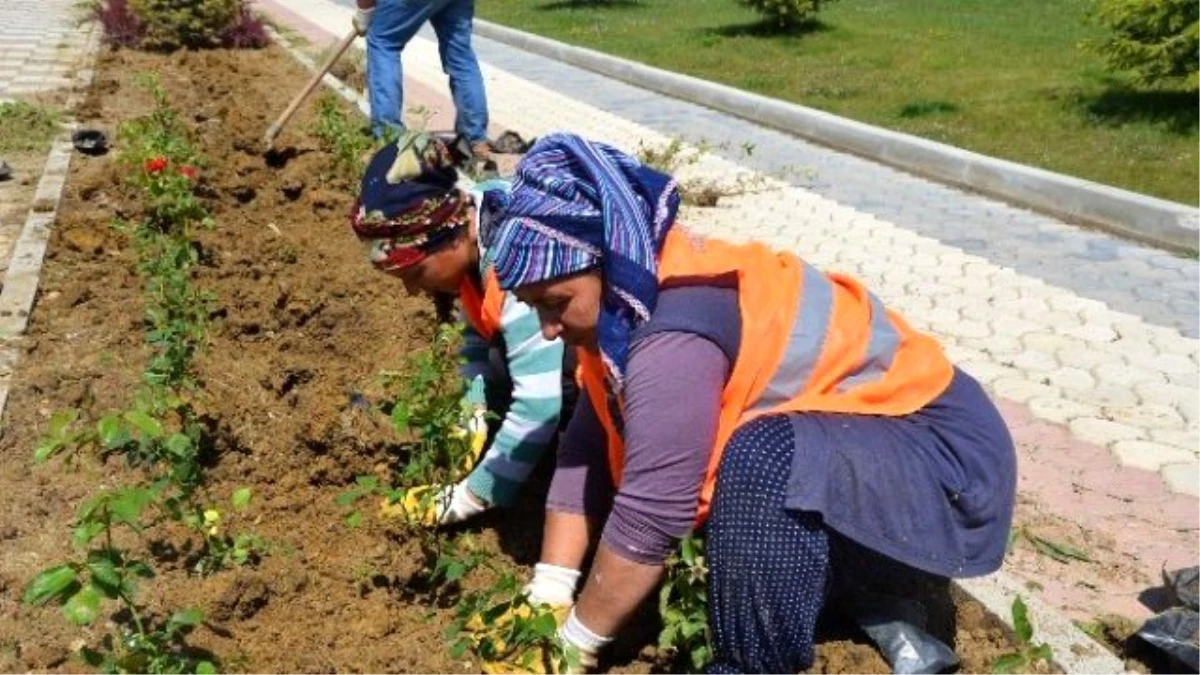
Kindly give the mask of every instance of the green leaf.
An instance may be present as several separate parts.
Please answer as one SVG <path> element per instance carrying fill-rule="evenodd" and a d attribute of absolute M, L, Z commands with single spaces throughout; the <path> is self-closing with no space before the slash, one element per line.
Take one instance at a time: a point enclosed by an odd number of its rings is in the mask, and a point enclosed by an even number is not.
<path fill-rule="evenodd" d="M 161 425 L 158 421 L 146 413 L 138 410 L 127 411 L 124 415 L 124 419 L 134 426 L 141 432 L 143 436 L 150 438 L 158 438 L 162 436 L 163 432 Z"/>
<path fill-rule="evenodd" d="M 698 672 L 704 668 L 708 663 L 710 659 L 710 648 L 706 645 L 699 645 L 692 648 L 690 655 L 692 666 Z"/>
<path fill-rule="evenodd" d="M 78 419 L 80 412 L 75 409 L 57 411 L 53 414 L 49 423 L 48 435 L 61 437 L 68 428 L 72 424 Z"/>
<path fill-rule="evenodd" d="M 58 438 L 45 438 L 35 447 L 34 458 L 35 464 L 43 464 L 61 450 L 63 449 L 64 445 Z"/>
<path fill-rule="evenodd" d="M 390 417 L 393 427 L 397 433 L 404 434 L 409 431 L 410 410 L 407 404 L 398 402 L 393 407 Z"/>
<path fill-rule="evenodd" d="M 1025 658 L 1022 654 L 1016 653 L 1002 655 L 994 661 L 992 665 L 992 672 L 998 674 L 1003 675 L 1020 672 L 1027 662 Z"/>
<path fill-rule="evenodd" d="M 455 561 L 448 564 L 445 573 L 445 578 L 447 582 L 453 582 L 462 578 L 467 571 L 467 566 L 461 562 Z"/>
<path fill-rule="evenodd" d="M 97 536 L 105 530 L 105 526 L 103 522 L 89 521 L 84 521 L 75 527 L 72 537 L 72 542 L 75 547 L 80 549 L 84 548 Z"/>
<path fill-rule="evenodd" d="M 106 449 L 113 449 L 121 446 L 131 440 L 129 432 L 117 413 L 111 413 L 101 418 L 97 424 L 97 434 L 102 447 Z"/>
<path fill-rule="evenodd" d="M 98 616 L 100 603 L 103 596 L 102 592 L 93 585 L 89 584 L 80 588 L 63 606 L 63 614 L 71 622 L 76 625 L 88 625 Z"/>
<path fill-rule="evenodd" d="M 215 665 L 209 661 L 199 661 L 196 666 L 194 671 L 196 675 L 215 675 L 218 671 Z"/>
<path fill-rule="evenodd" d="M 354 488 L 338 495 L 335 500 L 336 504 L 343 507 L 349 506 L 351 504 L 361 497 L 362 491 L 356 488 Z"/>
<path fill-rule="evenodd" d="M 358 476 L 355 480 L 357 485 L 363 489 L 368 491 L 373 490 L 378 486 L 378 478 L 374 476 Z"/>
<path fill-rule="evenodd" d="M 1085 562 L 1091 562 L 1090 556 L 1085 552 L 1068 544 L 1047 539 L 1034 535 L 1028 534 L 1026 536 L 1038 551 L 1049 556 L 1059 562 L 1065 563 L 1074 560 Z"/>
<path fill-rule="evenodd" d="M 154 571 L 142 561 L 131 561 L 127 563 L 126 570 L 137 576 L 145 578 L 153 578 L 155 575 Z"/>
<path fill-rule="evenodd" d="M 185 458 L 191 455 L 193 446 L 193 442 L 187 435 L 180 433 L 174 433 L 166 440 L 165 445 L 168 452 L 177 457 Z"/>
<path fill-rule="evenodd" d="M 37 575 L 26 588 L 23 599 L 26 604 L 41 605 L 61 596 L 70 588 L 77 578 L 77 571 L 71 565 L 60 565 L 45 570 Z"/>
<path fill-rule="evenodd" d="M 1018 641 L 1022 644 L 1028 644 L 1032 637 L 1033 633 L 1033 628 L 1028 616 L 1027 608 L 1021 596 L 1018 595 L 1014 600 L 1012 606 L 1012 616 L 1014 628 Z"/>
<path fill-rule="evenodd" d="M 89 555 L 87 566 L 92 578 L 92 583 L 98 587 L 109 598 L 115 597 L 121 585 L 121 574 L 117 570 L 115 562 L 111 557 L 104 555 Z"/>
<path fill-rule="evenodd" d="M 181 627 L 194 627 L 200 624 L 204 618 L 203 612 L 195 608 L 176 611 L 170 618 L 168 622 L 168 630 L 176 630 Z"/>
<path fill-rule="evenodd" d="M 126 524 L 136 530 L 140 530 L 141 526 L 140 519 L 142 513 L 145 508 L 152 500 L 153 496 L 149 491 L 137 488 L 123 488 L 116 493 L 110 503 L 110 509 L 115 520 Z"/>
<path fill-rule="evenodd" d="M 696 553 L 695 550 L 695 541 L 693 535 L 689 533 L 681 541 L 681 557 L 683 561 L 689 565 L 694 561 Z"/>
<path fill-rule="evenodd" d="M 360 512 L 355 511 L 347 516 L 345 519 L 346 526 L 350 528 L 356 528 L 360 526 L 362 521 L 362 516 Z"/>
<path fill-rule="evenodd" d="M 1043 660 L 1049 662 L 1053 660 L 1053 648 L 1048 644 L 1040 644 L 1028 651 L 1028 657 L 1030 661 Z"/>
<path fill-rule="evenodd" d="M 252 497 L 252 490 L 248 487 L 244 487 L 234 491 L 232 498 L 232 504 L 235 509 L 240 510 L 244 509 L 250 504 Z"/>
<path fill-rule="evenodd" d="M 554 615 L 547 612 L 543 612 L 536 616 L 531 623 L 531 628 L 535 634 L 541 637 L 548 637 L 554 635 L 558 628 L 556 619 Z"/>

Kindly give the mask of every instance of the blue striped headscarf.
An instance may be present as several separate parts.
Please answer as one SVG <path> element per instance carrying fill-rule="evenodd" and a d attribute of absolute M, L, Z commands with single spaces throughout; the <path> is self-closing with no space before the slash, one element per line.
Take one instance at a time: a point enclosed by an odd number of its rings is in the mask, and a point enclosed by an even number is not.
<path fill-rule="evenodd" d="M 600 267 L 604 287 L 597 329 L 599 348 L 616 391 L 622 390 L 631 331 L 648 320 L 655 307 L 658 289 L 658 255 L 681 202 L 675 180 L 643 165 L 635 159 L 610 146 L 569 134 L 553 134 L 540 139 L 518 165 L 512 189 L 504 198 L 494 231 L 484 234 L 501 287 L 507 290 Z"/>

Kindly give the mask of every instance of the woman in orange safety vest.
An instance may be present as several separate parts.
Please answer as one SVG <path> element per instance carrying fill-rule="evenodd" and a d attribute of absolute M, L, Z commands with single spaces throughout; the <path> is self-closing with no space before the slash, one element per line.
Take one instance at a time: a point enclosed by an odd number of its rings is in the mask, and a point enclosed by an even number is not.
<path fill-rule="evenodd" d="M 519 165 L 512 190 L 485 237 L 500 285 L 537 309 L 545 338 L 559 337 L 578 350 L 583 396 L 563 438 L 548 499 L 542 555 L 528 588 L 533 601 L 563 608 L 559 636 L 588 666 L 656 586 L 668 554 L 682 535 L 699 526 L 708 540 L 710 621 L 715 649 L 711 672 L 797 672 L 812 665 L 814 628 L 831 578 L 853 561 L 867 558 L 941 577 L 983 575 L 1000 567 L 1012 518 L 1016 471 L 1012 439 L 993 404 L 975 381 L 952 365 L 934 339 L 915 330 L 858 282 L 845 275 L 820 272 L 790 253 L 692 236 L 674 222 L 679 200 L 674 180 L 607 146 L 563 133 L 541 139 Z M 575 593 L 589 545 L 600 538 L 582 593 Z"/>

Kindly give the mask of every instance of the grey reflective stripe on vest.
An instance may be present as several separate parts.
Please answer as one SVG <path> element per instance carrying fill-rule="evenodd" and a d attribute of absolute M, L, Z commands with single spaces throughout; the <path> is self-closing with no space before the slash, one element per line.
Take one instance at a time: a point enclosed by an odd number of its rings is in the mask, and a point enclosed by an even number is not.
<path fill-rule="evenodd" d="M 884 305 L 874 294 L 868 293 L 871 311 L 870 340 L 862 362 L 857 368 L 838 384 L 837 392 L 845 392 L 856 386 L 875 381 L 883 377 L 891 366 L 900 342 L 900 336 L 887 315 Z"/>
<path fill-rule="evenodd" d="M 833 299 L 833 286 L 825 276 L 807 263 L 803 263 L 803 280 L 795 318 L 793 322 L 784 356 L 768 384 L 750 410 L 757 411 L 769 409 L 790 400 L 804 390 L 821 354 L 824 340 L 829 328 Z M 743 349 L 754 348 L 750 345 L 743 345 Z"/>

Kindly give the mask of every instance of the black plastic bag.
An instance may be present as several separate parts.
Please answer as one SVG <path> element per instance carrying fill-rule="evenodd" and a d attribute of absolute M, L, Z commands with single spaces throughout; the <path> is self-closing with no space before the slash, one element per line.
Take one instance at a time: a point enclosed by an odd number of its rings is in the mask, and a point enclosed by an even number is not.
<path fill-rule="evenodd" d="M 1198 648 L 1198 629 L 1200 629 L 1200 615 L 1195 610 L 1184 608 L 1172 608 L 1148 620 L 1136 633 L 1140 638 L 1173 657 L 1190 668 L 1192 672 L 1200 671 L 1200 648 Z"/>
<path fill-rule="evenodd" d="M 1200 567 L 1192 567 L 1178 570 L 1174 572 L 1167 572 L 1164 568 L 1163 573 L 1164 584 L 1171 593 L 1173 604 L 1180 605 L 1192 610 L 1198 610 L 1198 591 L 1200 591 Z"/>

